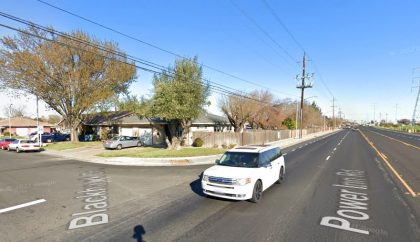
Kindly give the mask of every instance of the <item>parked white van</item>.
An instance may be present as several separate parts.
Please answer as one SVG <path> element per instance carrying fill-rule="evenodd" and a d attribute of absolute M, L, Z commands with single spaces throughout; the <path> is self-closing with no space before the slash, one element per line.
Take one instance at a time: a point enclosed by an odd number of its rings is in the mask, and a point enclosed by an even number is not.
<path fill-rule="evenodd" d="M 279 147 L 275 146 L 246 146 L 232 149 L 224 153 L 220 160 L 216 160 L 216 165 L 211 167 L 204 171 L 202 178 L 202 187 L 203 191 L 206 195 L 223 198 L 238 200 L 250 200 L 256 203 L 262 198 L 262 192 L 275 183 L 279 183 L 284 179 L 285 171 L 285 165 L 284 158 Z"/>

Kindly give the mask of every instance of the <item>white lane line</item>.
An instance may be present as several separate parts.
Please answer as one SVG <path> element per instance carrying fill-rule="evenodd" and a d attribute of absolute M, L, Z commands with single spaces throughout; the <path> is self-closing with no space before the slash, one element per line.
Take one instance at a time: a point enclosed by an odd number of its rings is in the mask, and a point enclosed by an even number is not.
<path fill-rule="evenodd" d="M 301 146 L 300 146 L 299 149 L 303 147 Z"/>
<path fill-rule="evenodd" d="M 336 151 L 337 148 L 332 149 L 335 151 Z"/>
<path fill-rule="evenodd" d="M 328 160 L 330 159 L 330 156 L 329 156 L 325 159 Z"/>
<path fill-rule="evenodd" d="M 297 149 L 293 149 L 292 152 L 293 152 Z"/>
<path fill-rule="evenodd" d="M 288 154 L 286 153 L 282 154 L 285 156 Z"/>
<path fill-rule="evenodd" d="M 37 204 L 42 203 L 47 201 L 44 199 L 40 199 L 38 200 L 37 200 L 30 202 L 14 206 L 2 209 L 0 209 L 0 213 L 4 213 L 10 211 L 18 209 L 25 207 L 31 206 Z"/>

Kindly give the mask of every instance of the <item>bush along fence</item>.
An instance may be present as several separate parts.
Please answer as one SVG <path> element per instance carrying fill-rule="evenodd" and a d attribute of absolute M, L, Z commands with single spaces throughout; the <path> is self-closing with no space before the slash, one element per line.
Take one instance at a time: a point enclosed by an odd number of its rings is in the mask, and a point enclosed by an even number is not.
<path fill-rule="evenodd" d="M 280 140 L 285 139 L 292 138 L 296 137 L 296 130 L 260 130 L 256 131 L 245 131 L 241 133 L 225 132 L 201 132 L 197 131 L 192 133 L 192 140 L 201 139 L 203 142 L 202 146 L 209 148 L 228 148 L 237 145 L 243 146 L 244 145 L 261 145 Z M 325 131 L 321 128 L 311 128 L 302 130 L 302 135 L 304 136 L 313 133 L 323 131 Z"/>

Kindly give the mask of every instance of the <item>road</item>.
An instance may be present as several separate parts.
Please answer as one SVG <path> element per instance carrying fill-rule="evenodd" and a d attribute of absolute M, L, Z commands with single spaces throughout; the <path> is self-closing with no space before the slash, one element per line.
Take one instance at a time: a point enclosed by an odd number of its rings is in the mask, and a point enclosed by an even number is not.
<path fill-rule="evenodd" d="M 284 149 L 286 164 L 286 179 L 282 184 L 276 185 L 264 192 L 262 202 L 255 204 L 245 201 L 231 201 L 206 197 L 201 193 L 199 176 L 208 166 L 174 167 L 124 167 L 108 166 L 58 158 L 36 153 L 20 154 L 0 152 L 0 210 L 33 201 L 46 200 L 37 204 L 0 213 L 0 241 L 190 241 L 420 241 L 420 184 L 420 141 L 418 136 L 371 128 L 362 128 L 358 131 L 345 130 Z M 100 180 L 99 186 L 104 206 L 95 209 L 108 218 L 107 223 L 71 229 L 73 219 L 92 215 L 89 209 L 82 209 L 88 204 L 83 200 L 92 179 Z"/>

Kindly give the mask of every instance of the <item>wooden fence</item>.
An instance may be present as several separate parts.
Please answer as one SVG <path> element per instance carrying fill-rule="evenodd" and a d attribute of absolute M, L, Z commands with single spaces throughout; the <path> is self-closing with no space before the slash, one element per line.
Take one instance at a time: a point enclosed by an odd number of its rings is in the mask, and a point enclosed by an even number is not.
<path fill-rule="evenodd" d="M 192 136 L 192 140 L 195 140 L 197 138 L 201 138 L 204 142 L 203 147 L 218 147 L 234 145 L 260 145 L 279 140 L 284 139 L 291 138 L 296 136 L 296 130 L 260 130 L 258 131 L 246 131 L 242 133 L 224 132 L 205 132 L 199 131 L 193 132 Z M 304 135 L 310 134 L 316 132 L 322 131 L 322 129 L 316 128 L 312 128 L 310 129 L 304 129 L 302 133 Z"/>

